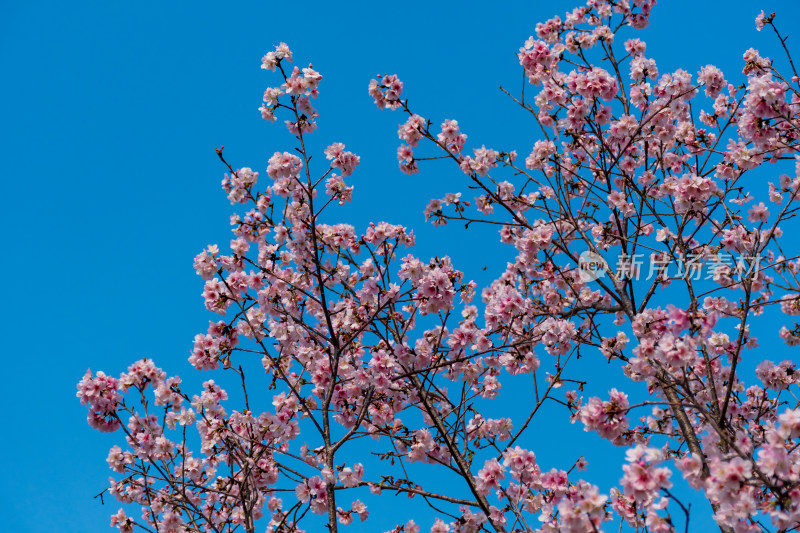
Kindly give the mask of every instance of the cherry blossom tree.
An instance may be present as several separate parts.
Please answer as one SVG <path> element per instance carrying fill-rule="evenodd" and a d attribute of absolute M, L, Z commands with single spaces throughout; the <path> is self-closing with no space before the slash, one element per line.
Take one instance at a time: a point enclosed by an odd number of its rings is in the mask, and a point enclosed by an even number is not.
<path fill-rule="evenodd" d="M 361 230 L 335 221 L 335 209 L 353 199 L 349 181 L 361 158 L 335 141 L 314 161 L 306 140 L 315 132 L 322 74 L 294 65 L 292 52 L 284 42 L 263 57 L 262 66 L 278 82 L 265 91 L 260 112 L 266 121 L 284 120 L 295 145 L 269 157 L 265 178 L 251 168 L 230 166 L 221 148 L 216 151 L 227 170 L 222 185 L 232 205 L 242 208 L 230 218 L 234 236 L 228 253 L 211 244 L 194 259 L 207 310 L 220 316 L 195 341 L 189 364 L 215 377 L 193 392 L 145 358 L 118 377 L 88 371 L 77 387 L 91 427 L 125 437 L 106 458 L 115 475 L 106 492 L 127 505 L 110 518 L 120 532 L 336 531 L 369 519 L 366 499 L 405 493 L 430 508 L 423 516 L 406 516 L 398 505 L 395 532 L 511 532 L 688 531 L 692 514 L 711 513 L 723 532 L 790 531 L 800 529 L 800 382 L 794 362 L 766 359 L 750 326 L 762 322 L 788 347 L 800 344 L 800 325 L 785 317 L 800 315 L 800 260 L 790 230 L 800 188 L 800 80 L 773 14 L 760 13 L 755 26 L 775 32 L 792 74 L 781 74 L 773 60 L 748 49 L 737 86 L 716 66 L 662 73 L 634 32 L 647 26 L 655 0 L 594 1 L 539 24 L 517 54 L 527 80 L 518 96 L 503 90 L 537 126 L 540 138 L 523 160 L 514 150 L 469 147 L 457 121 L 412 108 L 396 75 L 382 75 L 368 84 L 377 107 L 401 115 L 399 168 L 409 175 L 449 161 L 462 170 L 469 200 L 458 191 L 430 201 L 424 215 L 433 224 L 491 225 L 514 257 L 495 281 L 483 288 L 466 279 L 446 255 L 427 259 L 413 256 L 414 234 L 406 228 L 381 221 Z M 545 402 L 559 405 L 565 424 L 579 424 L 627 452 L 605 489 L 579 477 L 589 466 L 583 457 L 549 469 L 542 467 L 524 434 Z M 602 357 L 628 384 L 601 397 L 585 397 L 583 360 Z M 487 407 L 501 401 L 501 385 L 523 379 L 531 393 L 514 401 L 528 411 L 524 419 L 492 418 Z M 673 482 L 708 499 L 707 509 L 691 508 Z M 255 389 L 271 391 L 271 406 L 253 402 Z M 259 359 L 265 375 L 245 370 Z M 228 380 L 231 397 L 218 382 Z"/>

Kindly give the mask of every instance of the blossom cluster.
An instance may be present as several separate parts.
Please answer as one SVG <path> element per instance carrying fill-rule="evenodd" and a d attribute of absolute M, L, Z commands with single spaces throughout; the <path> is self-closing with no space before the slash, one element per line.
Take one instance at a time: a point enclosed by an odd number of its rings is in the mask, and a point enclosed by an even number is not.
<path fill-rule="evenodd" d="M 517 151 L 488 147 L 465 134 L 456 119 L 428 120 L 411 108 L 397 75 L 378 76 L 367 88 L 377 107 L 401 113 L 397 159 L 403 174 L 418 174 L 431 158 L 448 160 L 465 175 L 475 201 L 456 191 L 429 201 L 424 218 L 437 225 L 452 221 L 496 227 L 510 258 L 494 281 L 479 289 L 445 254 L 427 259 L 414 255 L 415 234 L 404 226 L 375 221 L 363 229 L 333 221 L 336 206 L 352 201 L 360 158 L 339 142 L 326 141 L 322 167 L 307 147 L 320 115 L 310 102 L 320 95 L 321 74 L 312 68 L 287 67 L 295 58 L 284 42 L 263 57 L 262 67 L 282 78 L 264 93 L 261 115 L 270 122 L 281 114 L 298 147 L 272 152 L 264 173 L 227 163 L 222 188 L 232 206 L 230 251 L 211 243 L 193 259 L 206 308 L 217 316 L 195 339 L 188 360 L 195 370 L 213 374 L 196 393 L 145 358 L 117 377 L 88 371 L 76 393 L 96 430 L 121 433 L 125 447 L 113 446 L 106 461 L 117 475 L 106 490 L 122 503 L 140 506 L 140 519 L 122 509 L 110 521 L 123 533 L 139 528 L 168 532 L 257 530 L 290 533 L 349 525 L 370 519 L 368 505 L 384 492 L 421 498 L 433 511 L 430 533 L 493 531 L 597 533 L 612 519 L 657 533 L 675 531 L 681 512 L 688 528 L 689 510 L 672 491 L 676 475 L 703 494 L 722 532 L 756 532 L 768 521 L 779 532 L 800 527 L 800 379 L 794 362 L 762 360 L 757 333 L 770 326 L 788 347 L 800 344 L 800 325 L 788 321 L 800 314 L 799 262 L 788 238 L 800 185 L 800 92 L 797 76 L 783 77 L 773 61 L 752 48 L 744 53 L 741 83 L 710 64 L 696 72 L 660 70 L 643 41 L 623 34 L 647 26 L 655 1 L 590 2 L 541 23 L 517 53 L 533 96 L 515 100 L 534 117 L 541 134 L 518 163 Z M 539 465 L 531 422 L 545 404 L 585 430 L 589 438 L 628 448 L 618 478 L 602 488 L 578 477 L 589 465 L 583 457 L 564 465 Z M 708 263 L 732 253 L 748 258 L 748 269 L 720 268 L 711 279 L 670 275 L 666 266 L 689 256 Z M 658 260 L 648 279 L 602 266 L 602 255 L 633 257 L 644 252 Z M 525 383 L 532 393 L 513 404 L 529 413 L 520 421 L 502 411 L 509 383 Z M 792 168 L 769 183 L 749 179 L 752 169 L 789 161 Z M 614 388 L 599 387 L 587 358 L 612 368 Z M 422 532 L 416 518 L 399 517 L 394 532 Z M 588 254 L 604 275 L 589 275 L 577 266 Z M 272 405 L 257 405 L 249 391 L 271 391 Z M 755 26 L 775 28 L 774 16 L 760 13 Z M 413 480 L 411 473 L 423 468 L 432 474 Z"/>

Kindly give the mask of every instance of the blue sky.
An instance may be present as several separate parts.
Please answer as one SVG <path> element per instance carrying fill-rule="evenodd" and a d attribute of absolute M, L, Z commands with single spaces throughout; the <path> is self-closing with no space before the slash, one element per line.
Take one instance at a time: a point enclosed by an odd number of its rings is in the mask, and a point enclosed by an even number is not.
<path fill-rule="evenodd" d="M 538 137 L 531 123 L 497 88 L 501 84 L 517 91 L 521 77 L 515 53 L 538 22 L 577 4 L 555 0 L 547 2 L 305 2 L 299 10 L 294 3 L 240 2 L 225 6 L 217 2 L 8 2 L 0 25 L 2 120 L 0 147 L 3 157 L 2 231 L 9 306 L 3 306 L 5 396 L 8 406 L 2 467 L 0 530 L 25 532 L 108 531 L 108 515 L 116 509 L 91 498 L 104 487 L 109 473 L 104 459 L 115 438 L 92 431 L 75 396 L 75 385 L 87 368 L 118 373 L 139 357 L 149 356 L 171 374 L 192 375 L 187 359 L 194 334 L 205 331 L 210 316 L 201 303 L 202 282 L 192 269 L 192 257 L 209 243 L 229 243 L 228 217 L 232 210 L 219 187 L 223 171 L 213 149 L 224 144 L 230 163 L 263 171 L 269 154 L 293 146 L 283 126 L 264 122 L 257 111 L 263 90 L 276 79 L 259 69 L 260 57 L 281 40 L 290 44 L 299 65 L 310 61 L 325 77 L 321 85 L 319 147 L 338 140 L 361 156 L 362 164 L 348 183 L 355 185 L 355 203 L 339 211 L 341 219 L 361 227 L 373 219 L 413 226 L 418 236 L 418 256 L 448 253 L 467 275 L 483 283 L 502 269 L 505 261 L 472 246 L 476 239 L 497 240 L 494 232 L 465 232 L 457 227 L 439 229 L 424 225 L 422 210 L 430 198 L 464 189 L 460 174 L 447 166 L 428 165 L 419 176 L 402 176 L 395 164 L 397 114 L 376 110 L 366 92 L 368 81 L 380 72 L 398 73 L 413 107 L 436 122 L 455 117 L 474 143 L 526 152 Z M 788 32 L 800 12 L 797 2 L 709 2 L 663 1 L 642 37 L 663 73 L 682 66 L 692 73 L 711 61 L 736 80 L 744 51 L 752 45 L 768 55 L 777 54 L 774 37 L 754 30 L 753 20 L 760 8 L 779 13 L 778 23 Z M 618 479 L 617 462 L 607 476 Z"/>

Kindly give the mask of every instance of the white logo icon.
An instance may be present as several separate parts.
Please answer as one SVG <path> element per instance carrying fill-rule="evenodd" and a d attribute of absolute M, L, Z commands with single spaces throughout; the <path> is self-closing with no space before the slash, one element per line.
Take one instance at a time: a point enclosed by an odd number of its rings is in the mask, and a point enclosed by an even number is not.
<path fill-rule="evenodd" d="M 583 251 L 579 257 L 579 273 L 581 278 L 584 282 L 593 281 L 603 277 L 605 277 L 606 271 L 609 268 L 607 263 L 603 257 L 591 251 Z"/>

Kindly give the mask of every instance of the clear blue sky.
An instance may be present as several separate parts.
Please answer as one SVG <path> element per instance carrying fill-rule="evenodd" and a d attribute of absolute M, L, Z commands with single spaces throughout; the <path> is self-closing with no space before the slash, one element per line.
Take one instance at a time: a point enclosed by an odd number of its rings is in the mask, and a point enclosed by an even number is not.
<path fill-rule="evenodd" d="M 514 55 L 538 22 L 574 6 L 574 2 L 305 2 L 298 8 L 294 2 L 40 2 L 5 2 L 0 26 L 2 197 L 3 268 L 8 300 L 3 307 L 4 369 L 7 415 L 3 436 L 0 530 L 30 532 L 105 532 L 116 503 L 103 507 L 91 497 L 104 487 L 109 474 L 104 458 L 116 438 L 91 431 L 75 395 L 75 385 L 87 367 L 118 373 L 138 357 L 150 356 L 171 374 L 193 375 L 187 360 L 194 334 L 205 330 L 210 317 L 201 300 L 202 282 L 192 269 L 192 258 L 209 242 L 229 243 L 228 215 L 233 211 L 218 186 L 223 172 L 213 148 L 224 145 L 231 164 L 263 170 L 271 152 L 292 148 L 284 128 L 263 122 L 258 112 L 262 91 L 276 79 L 259 68 L 260 57 L 281 40 L 290 44 L 299 65 L 310 61 L 325 77 L 321 86 L 319 144 L 340 140 L 363 158 L 350 183 L 355 185 L 355 203 L 340 215 L 360 228 L 370 220 L 386 220 L 416 228 L 419 256 L 447 253 L 471 277 L 484 283 L 505 264 L 469 245 L 477 236 L 496 241 L 495 233 L 466 233 L 458 228 L 437 229 L 423 224 L 422 211 L 429 198 L 464 189 L 459 173 L 433 164 L 411 178 L 397 171 L 395 155 L 398 115 L 376 110 L 365 90 L 375 73 L 396 73 L 404 80 L 412 105 L 425 117 L 458 119 L 471 144 L 527 151 L 537 138 L 534 127 L 497 88 L 500 83 L 517 91 L 521 74 Z M 693 73 L 711 61 L 737 80 L 743 51 L 752 45 L 770 55 L 776 52 L 773 36 L 755 31 L 753 20 L 759 9 L 779 11 L 779 24 L 789 32 L 800 13 L 798 2 L 660 2 L 644 38 L 662 73 L 681 66 Z M 616 460 L 607 474 L 613 483 L 620 475 Z M 788 41 L 800 47 L 800 34 Z M 591 439 L 576 428 L 578 438 Z"/>

